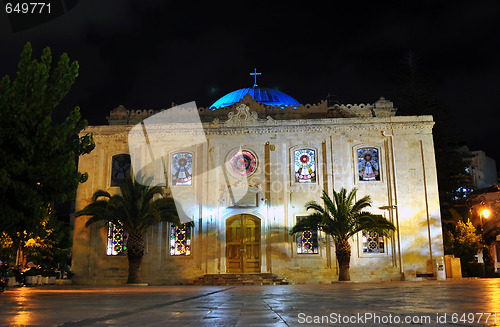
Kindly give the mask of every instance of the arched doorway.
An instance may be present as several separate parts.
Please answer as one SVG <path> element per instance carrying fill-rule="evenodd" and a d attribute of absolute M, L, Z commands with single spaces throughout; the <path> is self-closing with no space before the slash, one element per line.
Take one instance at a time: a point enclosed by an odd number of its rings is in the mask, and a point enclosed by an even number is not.
<path fill-rule="evenodd" d="M 229 273 L 251 273 L 260 272 L 260 249 L 261 227 L 261 220 L 253 215 L 244 214 L 240 214 L 227 219 L 226 224 L 226 271 Z"/>

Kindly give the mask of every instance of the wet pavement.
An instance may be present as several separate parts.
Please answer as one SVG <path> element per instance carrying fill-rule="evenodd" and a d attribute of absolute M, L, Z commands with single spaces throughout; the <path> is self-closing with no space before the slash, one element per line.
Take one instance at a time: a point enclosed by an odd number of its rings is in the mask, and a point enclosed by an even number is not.
<path fill-rule="evenodd" d="M 48 286 L 13 288 L 0 295 L 0 326 L 42 325 L 49 326 L 203 326 L 404 326 L 476 326 L 481 325 L 500 326 L 500 279 L 467 279 L 442 281 L 366 283 L 340 283 L 317 285 L 249 286 L 219 286 L 215 287 L 199 286 L 101 287 L 67 286 Z"/>

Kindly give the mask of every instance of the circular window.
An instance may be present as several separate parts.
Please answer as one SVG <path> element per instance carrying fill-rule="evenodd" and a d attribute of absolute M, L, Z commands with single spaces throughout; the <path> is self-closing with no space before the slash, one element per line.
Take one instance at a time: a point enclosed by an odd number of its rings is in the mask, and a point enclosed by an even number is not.
<path fill-rule="evenodd" d="M 230 166 L 233 172 L 237 174 L 242 176 L 249 175 L 254 172 L 257 166 L 257 160 L 254 154 L 247 150 L 243 150 L 236 153 L 231 157 L 230 162 Z"/>

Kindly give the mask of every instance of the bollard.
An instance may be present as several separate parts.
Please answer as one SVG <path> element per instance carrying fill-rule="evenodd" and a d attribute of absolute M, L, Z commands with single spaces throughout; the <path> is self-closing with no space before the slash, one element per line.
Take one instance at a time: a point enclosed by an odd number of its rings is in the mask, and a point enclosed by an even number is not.
<path fill-rule="evenodd" d="M 436 261 L 435 259 L 436 265 L 436 276 L 437 280 L 446 280 L 446 275 L 444 259 L 443 257 L 439 257 Z"/>

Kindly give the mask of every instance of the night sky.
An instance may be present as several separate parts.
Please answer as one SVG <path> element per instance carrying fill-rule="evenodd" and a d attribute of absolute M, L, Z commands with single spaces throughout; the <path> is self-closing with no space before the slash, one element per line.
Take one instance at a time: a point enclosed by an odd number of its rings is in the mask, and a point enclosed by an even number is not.
<path fill-rule="evenodd" d="M 72 2 L 77 4 L 61 16 L 43 24 L 15 32 L 4 10 L 0 13 L 0 75 L 14 75 L 24 42 L 30 41 L 38 58 L 44 46 L 50 46 L 56 59 L 63 51 L 80 64 L 80 76 L 59 110 L 66 113 L 77 104 L 90 124 L 105 124 L 110 110 L 122 104 L 129 109 L 160 109 L 195 100 L 200 107 L 208 107 L 220 97 L 234 90 L 253 86 L 253 78 L 249 74 L 255 68 L 263 74 L 258 79 L 258 86 L 276 88 L 303 103 L 318 103 L 332 93 L 343 103 L 372 103 L 382 96 L 394 101 L 396 107 L 401 107 L 397 90 L 407 54 L 411 52 L 417 56 L 420 71 L 439 93 L 457 131 L 472 150 L 481 149 L 500 163 L 500 152 L 496 150 L 500 83 L 500 63 L 498 51 L 500 24 L 500 1 L 423 1 L 379 2 L 335 2 L 311 1 L 278 3 L 234 2 L 224 5 L 214 1 L 198 3 L 188 1 L 66 0 L 68 8 Z"/>

